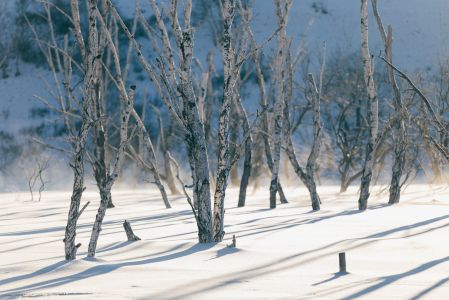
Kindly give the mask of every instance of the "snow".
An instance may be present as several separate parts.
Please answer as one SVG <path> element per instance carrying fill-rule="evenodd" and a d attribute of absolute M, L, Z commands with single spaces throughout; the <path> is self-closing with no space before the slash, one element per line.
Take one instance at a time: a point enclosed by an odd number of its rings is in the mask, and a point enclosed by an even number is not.
<path fill-rule="evenodd" d="M 384 206 L 388 196 L 377 187 L 373 189 L 369 209 L 361 214 L 356 210 L 357 190 L 353 186 L 348 193 L 338 194 L 336 186 L 322 186 L 318 188 L 323 201 L 323 211 L 311 213 L 306 191 L 302 188 L 288 188 L 287 194 L 291 203 L 272 210 L 268 209 L 268 191 L 262 190 L 250 195 L 245 208 L 236 208 L 238 190 L 231 189 L 227 195 L 225 221 L 227 234 L 223 243 L 200 245 L 196 243 L 196 226 L 190 210 L 182 197 L 172 197 L 173 209 L 165 210 L 156 190 L 117 190 L 112 194 L 117 207 L 107 212 L 96 258 L 91 260 L 85 258 L 91 227 L 99 201 L 98 195 L 90 191 L 86 192 L 82 205 L 88 200 L 92 202 L 80 219 L 77 241 L 82 243 L 77 260 L 69 263 L 63 260 L 63 236 L 70 195 L 68 191 L 46 192 L 41 202 L 30 202 L 27 193 L 0 194 L 0 300 L 27 297 L 46 299 L 218 299 L 443 299 L 449 294 L 449 245 L 446 241 L 449 234 L 449 207 L 445 201 L 449 195 L 449 188 L 441 186 L 414 185 L 408 188 L 398 206 Z M 134 231 L 143 240 L 129 243 L 121 225 L 125 218 L 130 221 Z M 338 274 L 338 252 L 346 251 L 349 275 Z M 226 247 L 234 233 L 237 238 L 237 248 Z"/>

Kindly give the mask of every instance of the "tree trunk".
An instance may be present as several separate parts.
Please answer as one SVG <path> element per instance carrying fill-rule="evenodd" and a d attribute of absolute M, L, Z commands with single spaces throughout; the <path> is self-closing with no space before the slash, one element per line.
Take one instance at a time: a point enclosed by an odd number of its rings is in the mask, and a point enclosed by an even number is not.
<path fill-rule="evenodd" d="M 389 192 L 389 204 L 396 204 L 400 202 L 401 179 L 405 163 L 406 147 L 406 134 L 404 122 L 401 120 L 397 120 L 397 124 L 393 130 L 396 134 L 396 139 L 394 149 L 394 162 L 392 170 L 392 175 Z"/>
<path fill-rule="evenodd" d="M 236 83 L 236 75 L 234 71 L 233 52 L 231 41 L 231 28 L 234 16 L 235 0 L 222 0 L 223 30 L 223 47 L 222 52 L 224 68 L 224 76 L 223 101 L 219 117 L 218 142 L 218 164 L 216 180 L 216 187 L 214 195 L 213 228 L 213 237 L 215 242 L 221 242 L 225 233 L 224 230 L 224 202 L 230 169 L 229 136 L 229 118 L 231 107 L 233 101 L 234 87 Z"/>
<path fill-rule="evenodd" d="M 83 191 L 84 191 L 84 167 L 85 143 L 88 135 L 89 127 L 88 121 L 84 119 L 76 144 L 76 153 L 71 164 L 74 175 L 74 180 L 72 193 L 67 223 L 65 231 L 65 237 L 64 241 L 65 245 L 65 260 L 72 260 L 76 259 L 77 248 L 75 243 L 76 233 L 76 228 L 79 215 L 79 208 Z"/>
<path fill-rule="evenodd" d="M 400 91 L 395 78 L 393 68 L 390 66 L 387 67 L 388 78 L 394 94 L 394 107 L 397 120 L 393 123 L 393 136 L 395 141 L 394 150 L 394 163 L 392 169 L 392 177 L 390 185 L 390 189 L 389 204 L 399 203 L 401 186 L 401 179 L 404 168 L 407 143 L 406 130 L 404 122 L 405 114 L 403 111 L 403 103 Z M 388 25 L 388 32 L 386 33 L 383 26 L 382 21 L 377 9 L 377 0 L 372 0 L 372 3 L 374 15 L 377 22 L 378 28 L 383 41 L 386 58 L 391 65 L 393 62 L 392 48 L 393 36 L 392 27 Z"/>
<path fill-rule="evenodd" d="M 263 147 L 266 159 L 266 162 L 272 175 L 273 172 L 273 159 L 268 134 L 269 136 L 269 126 L 268 117 L 265 112 L 261 117 L 261 122 Z M 259 90 L 260 96 L 260 105 L 264 108 L 268 107 L 268 102 L 266 92 L 265 84 L 265 80 L 260 63 L 260 56 L 259 51 L 254 51 L 253 57 Z M 278 186 L 277 188 L 281 203 L 288 203 L 288 202 L 283 191 L 281 183 L 278 177 Z M 250 38 L 253 49 L 257 48 L 256 41 L 250 27 L 247 28 Z"/>
<path fill-rule="evenodd" d="M 239 114 L 235 111 L 236 110 L 232 108 L 230 121 L 229 136 L 230 141 L 229 150 L 230 153 L 234 153 L 236 149 L 238 143 L 239 131 L 240 119 L 236 116 Z M 231 185 L 234 186 L 239 186 L 239 165 L 237 161 L 231 168 L 230 173 L 230 177 Z M 234 104 L 233 107 L 235 106 Z"/>
<path fill-rule="evenodd" d="M 317 158 L 319 154 L 321 145 L 321 131 L 320 108 L 320 96 L 313 77 L 310 73 L 308 76 L 308 88 L 309 92 L 312 96 L 314 132 L 314 139 L 311 151 L 308 158 L 305 170 L 300 165 L 297 159 L 294 149 L 291 135 L 290 114 L 289 110 L 292 93 L 293 74 L 291 69 L 290 56 L 288 53 L 287 58 L 289 68 L 288 71 L 286 90 L 286 98 L 284 112 L 284 133 L 287 147 L 286 152 L 288 157 L 295 172 L 308 189 L 310 196 L 313 211 L 319 211 L 321 202 L 318 194 L 316 190 L 316 185 L 314 176 Z"/>
<path fill-rule="evenodd" d="M 250 131 L 250 125 L 248 119 L 247 114 L 241 102 L 241 99 L 237 98 L 236 104 L 243 126 L 243 136 L 248 136 L 244 143 L 245 143 L 244 148 L 244 158 L 243 171 L 240 183 L 239 198 L 238 203 L 238 207 L 242 207 L 245 206 L 247 189 L 249 183 L 249 179 L 251 175 L 252 161 L 252 152 L 253 142 Z"/>
<path fill-rule="evenodd" d="M 373 73 L 373 62 L 369 51 L 368 40 L 368 15 L 367 0 L 361 0 L 361 50 L 364 69 L 364 76 L 368 97 L 369 108 L 367 115 L 367 120 L 369 124 L 369 139 L 366 146 L 365 158 L 360 188 L 359 205 L 359 210 L 366 210 L 369 196 L 369 190 L 374 164 L 374 150 L 378 133 L 378 103 L 376 90 Z"/>
<path fill-rule="evenodd" d="M 154 109 L 158 117 L 160 136 L 160 148 L 163 154 L 164 158 L 164 162 L 165 180 L 170 190 L 171 194 L 176 195 L 180 193 L 176 186 L 174 177 L 171 166 L 171 160 L 169 156 L 169 151 L 162 120 L 161 114 L 158 108 L 154 107 Z M 164 202 L 168 202 L 167 197 L 163 198 Z M 162 188 L 159 188 L 161 191 L 162 192 Z M 171 125 L 169 128 L 171 129 Z M 165 193 L 165 189 L 163 192 Z"/>
<path fill-rule="evenodd" d="M 152 174 L 154 178 L 156 185 L 161 193 L 162 199 L 166 208 L 171 208 L 167 195 L 165 188 L 161 182 L 161 179 L 158 170 L 157 162 L 153 145 L 151 139 L 147 130 L 146 129 L 144 124 L 134 108 L 131 109 L 131 114 L 136 121 L 136 125 L 140 132 L 143 137 L 143 142 L 147 150 L 148 157 L 149 163 L 149 170 Z"/>
<path fill-rule="evenodd" d="M 92 230 L 91 235 L 90 241 L 88 247 L 88 257 L 94 257 L 96 252 L 97 244 L 100 233 L 102 229 L 102 224 L 110 198 L 111 194 L 110 187 L 108 186 L 99 186 L 100 192 L 100 197 L 101 199 L 100 204 L 95 220 Z"/>

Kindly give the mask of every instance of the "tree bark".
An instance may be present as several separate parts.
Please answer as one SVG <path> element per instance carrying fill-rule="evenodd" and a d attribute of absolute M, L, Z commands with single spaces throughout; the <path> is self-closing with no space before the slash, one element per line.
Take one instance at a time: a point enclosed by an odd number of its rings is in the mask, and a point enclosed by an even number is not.
<path fill-rule="evenodd" d="M 65 230 L 65 237 L 64 241 L 65 245 L 65 260 L 72 260 L 76 259 L 76 253 L 78 248 L 75 243 L 77 222 L 80 213 L 79 210 L 82 194 L 84 190 L 84 165 L 85 145 L 90 126 L 87 119 L 83 118 L 83 122 L 76 143 L 75 155 L 73 158 L 72 167 L 74 175 L 74 180 L 72 193 L 67 223 Z"/>
<path fill-rule="evenodd" d="M 401 93 L 396 81 L 393 68 L 391 66 L 387 66 L 388 78 L 394 94 L 394 105 L 395 113 L 397 118 L 393 124 L 393 137 L 395 142 L 394 147 L 394 161 L 392 169 L 392 175 L 389 192 L 389 204 L 394 204 L 399 203 L 401 188 L 401 180 L 404 169 L 407 144 L 407 138 L 405 125 L 404 121 L 405 115 Z M 388 32 L 386 33 L 383 26 L 382 21 L 377 9 L 377 0 L 372 0 L 373 11 L 378 27 L 381 36 L 384 44 L 384 49 L 387 60 L 392 64 L 393 63 L 392 46 L 393 38 L 392 27 L 388 25 Z"/>
<path fill-rule="evenodd" d="M 287 50 L 287 45 L 286 30 L 288 11 L 291 5 L 291 0 L 286 0 L 283 6 L 280 0 L 275 0 L 276 11 L 279 29 L 277 50 L 274 65 L 277 88 L 277 93 L 274 104 L 273 128 L 272 135 L 273 147 L 272 154 L 273 162 L 272 175 L 270 183 L 270 208 L 276 208 L 276 194 L 278 193 L 279 179 L 279 174 L 280 154 L 282 139 L 282 126 L 284 105 L 284 101 L 285 59 L 285 53 Z"/>
<path fill-rule="evenodd" d="M 221 242 L 225 233 L 224 230 L 224 206 L 225 192 L 227 187 L 230 168 L 229 137 L 229 116 L 233 99 L 234 89 L 236 82 L 236 74 L 234 70 L 234 50 L 231 44 L 231 28 L 233 23 L 236 0 L 221 0 L 223 24 L 223 33 L 222 52 L 224 68 L 224 76 L 223 101 L 219 117 L 218 142 L 218 164 L 216 180 L 216 187 L 214 195 L 213 228 L 213 238 L 215 242 Z"/>
<path fill-rule="evenodd" d="M 374 164 L 374 150 L 378 133 L 378 102 L 373 72 L 373 62 L 370 54 L 368 42 L 368 13 L 367 0 L 361 0 L 361 50 L 364 72 L 365 85 L 367 90 L 369 107 L 367 115 L 367 119 L 369 124 L 369 139 L 366 146 L 364 166 L 361 179 L 360 194 L 358 202 L 359 204 L 359 210 L 366 210 L 369 196 L 370 195 L 369 190 Z"/>
<path fill-rule="evenodd" d="M 142 240 L 137 236 L 135 235 L 133 231 L 130 223 L 126 220 L 125 220 L 123 224 L 124 229 L 127 236 L 127 240 L 130 241 L 135 241 Z"/>
<path fill-rule="evenodd" d="M 243 136 L 249 136 L 245 141 L 244 150 L 244 157 L 243 170 L 240 183 L 238 207 L 242 207 L 245 206 L 247 189 L 249 183 L 249 179 L 251 175 L 252 163 L 252 154 L 253 142 L 250 131 L 250 125 L 248 119 L 247 114 L 242 104 L 241 99 L 237 98 L 236 104 L 238 112 L 242 121 L 243 129 Z"/>

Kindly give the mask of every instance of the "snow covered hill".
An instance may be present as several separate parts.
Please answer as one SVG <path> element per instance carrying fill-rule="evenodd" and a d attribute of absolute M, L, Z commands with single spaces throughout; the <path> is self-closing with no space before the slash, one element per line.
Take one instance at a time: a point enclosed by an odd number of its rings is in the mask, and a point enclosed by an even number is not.
<path fill-rule="evenodd" d="M 400 67 L 409 70 L 431 68 L 436 66 L 439 57 L 447 55 L 449 48 L 449 1 L 443 0 L 380 0 L 378 6 L 386 24 L 392 24 L 394 31 L 394 59 Z M 336 48 L 348 53 L 358 51 L 359 43 L 359 0 L 294 0 L 289 22 L 288 33 L 297 42 L 303 39 L 310 50 L 320 53 L 321 42 L 325 41 L 331 54 Z M 0 129 L 15 132 L 24 126 L 29 124 L 29 109 L 38 104 L 33 95 L 47 96 L 45 78 L 49 78 L 49 74 L 42 69 L 35 69 L 29 65 L 24 67 L 23 75 L 17 78 L 13 76 L 6 79 L 0 79 L 0 111 L 3 115 L 9 110 L 9 118 L 1 118 Z M 253 26 L 257 38 L 261 41 L 268 37 L 276 27 L 273 2 L 269 0 L 255 0 Z M 379 35 L 373 19 L 371 17 L 370 42 L 373 55 L 380 51 Z M 134 0 L 116 0 L 118 7 L 126 15 L 132 15 L 134 8 Z M 204 58 L 210 46 L 205 37 L 197 36 L 197 55 Z"/>
<path fill-rule="evenodd" d="M 378 0 L 378 8 L 385 25 L 391 24 L 393 28 L 394 44 L 394 59 L 400 67 L 411 71 L 417 68 L 423 69 L 435 66 L 439 57 L 449 55 L 449 1 L 443 0 Z M 360 42 L 360 0 L 294 0 L 289 20 L 289 35 L 298 40 L 305 36 L 309 48 L 319 50 L 321 44 L 324 40 L 330 49 L 340 49 L 344 51 L 358 51 Z M 260 35 L 275 27 L 276 19 L 272 17 L 274 9 L 273 1 L 255 0 L 254 13 L 254 29 Z M 370 14 L 370 47 L 373 54 L 377 54 L 381 48 L 379 35 L 375 21 Z M 371 15 L 371 6 L 369 8 Z"/>

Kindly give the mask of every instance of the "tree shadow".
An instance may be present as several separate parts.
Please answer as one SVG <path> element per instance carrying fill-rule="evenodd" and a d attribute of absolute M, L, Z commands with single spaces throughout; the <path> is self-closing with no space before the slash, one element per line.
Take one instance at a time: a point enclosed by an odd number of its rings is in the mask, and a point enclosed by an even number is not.
<path fill-rule="evenodd" d="M 342 250 L 337 248 L 332 251 L 332 248 L 349 244 L 345 249 L 347 251 L 357 249 L 378 242 L 380 239 L 373 239 L 372 236 L 384 237 L 400 231 L 415 227 L 423 226 L 449 217 L 449 215 L 443 216 L 405 226 L 398 227 L 392 230 L 387 230 L 373 235 L 369 235 L 359 238 L 354 238 L 341 240 L 313 249 L 301 252 L 265 263 L 258 266 L 236 272 L 232 272 L 211 278 L 206 281 L 191 282 L 161 292 L 156 295 L 152 295 L 153 297 L 162 296 L 166 297 L 168 293 L 174 292 L 176 296 L 170 297 L 176 299 L 193 297 L 195 295 L 224 286 L 223 279 L 229 283 L 240 282 L 275 273 L 294 268 L 304 264 L 309 263 L 330 255 L 335 255 Z M 449 256 L 442 259 L 427 263 L 411 271 L 396 275 L 391 276 L 387 276 L 382 285 L 378 287 L 372 287 L 375 289 L 382 287 L 403 277 L 409 276 L 414 272 L 421 272 L 441 263 L 445 262 L 449 260 Z M 328 281 L 336 279 L 342 276 L 333 276 Z M 361 292 L 357 296 L 349 299 L 353 299 L 365 294 Z M 307 255 L 312 255 L 310 258 L 304 259 Z M 350 245 L 355 242 L 361 242 L 356 244 Z"/>
<path fill-rule="evenodd" d="M 337 272 L 336 274 L 335 272 L 333 276 L 329 278 L 324 280 L 317 283 L 312 284 L 312 286 L 317 286 L 337 279 L 343 276 L 350 274 L 349 272 Z"/>
<path fill-rule="evenodd" d="M 381 277 L 379 278 L 379 282 L 373 285 L 359 291 L 343 298 L 343 300 L 358 299 L 368 294 L 380 289 L 401 279 L 423 272 L 431 268 L 443 263 L 449 261 L 449 256 L 448 256 L 428 262 L 410 270 L 402 273 Z"/>
<path fill-rule="evenodd" d="M 274 224 L 260 226 L 255 229 L 248 229 L 236 230 L 229 233 L 231 234 L 235 234 L 241 237 L 256 235 L 295 227 L 303 225 L 313 224 L 334 218 L 345 216 L 348 216 L 361 213 L 357 210 L 348 210 L 330 215 L 318 216 L 314 218 L 309 218 L 302 220 L 297 221 L 293 219 L 287 220 Z M 276 218 L 285 218 L 285 215 L 276 216 L 262 217 L 239 223 L 232 226 L 243 225 L 260 221 L 264 221 L 269 218 L 275 219 Z M 248 232 L 253 231 L 255 232 Z"/>
<path fill-rule="evenodd" d="M 216 256 L 208 260 L 213 260 L 217 259 L 226 255 L 237 253 L 241 251 L 241 249 L 234 247 L 225 246 L 224 248 L 220 249 L 216 252 Z"/>
<path fill-rule="evenodd" d="M 128 261 L 121 263 L 115 263 L 99 264 L 78 273 L 53 279 L 43 281 L 8 290 L 3 291 L 0 295 L 2 297 L 10 296 L 17 293 L 34 291 L 44 288 L 51 288 L 97 276 L 109 273 L 123 267 L 153 264 L 156 263 L 176 259 L 199 252 L 208 250 L 216 245 L 215 243 L 210 243 L 206 244 L 196 244 L 188 248 L 178 252 L 167 254 L 162 256 L 134 261 Z M 0 285 L 31 278 L 40 275 L 50 272 L 66 264 L 68 264 L 65 260 L 28 274 L 14 277 L 6 280 L 0 281 Z"/>
<path fill-rule="evenodd" d="M 411 298 L 409 299 L 412 300 L 416 300 L 420 299 L 429 293 L 433 290 L 443 285 L 449 281 L 449 277 L 447 277 L 440 280 L 431 286 L 432 287 L 427 288 Z"/>
<path fill-rule="evenodd" d="M 12 277 L 6 279 L 0 280 L 0 286 L 8 284 L 14 282 L 28 279 L 51 272 L 61 267 L 70 263 L 69 261 L 63 260 L 50 265 L 35 271 L 31 273 Z"/>
<path fill-rule="evenodd" d="M 174 220 L 186 220 L 191 218 L 186 216 L 192 214 L 191 211 L 184 210 L 177 212 L 172 212 L 165 214 L 160 214 L 155 216 L 151 216 L 131 218 L 127 219 L 132 223 L 146 221 L 162 221 L 169 220 L 173 221 L 173 218 L 180 218 Z M 65 226 L 57 226 L 53 227 L 37 229 L 20 231 L 0 233 L 0 236 L 16 236 L 29 235 L 42 234 L 54 232 L 61 232 L 65 230 Z M 113 225 L 118 226 L 122 226 L 122 220 L 112 220 L 103 222 L 103 226 Z M 77 229 L 91 228 L 92 224 L 90 223 L 78 224 Z"/>

